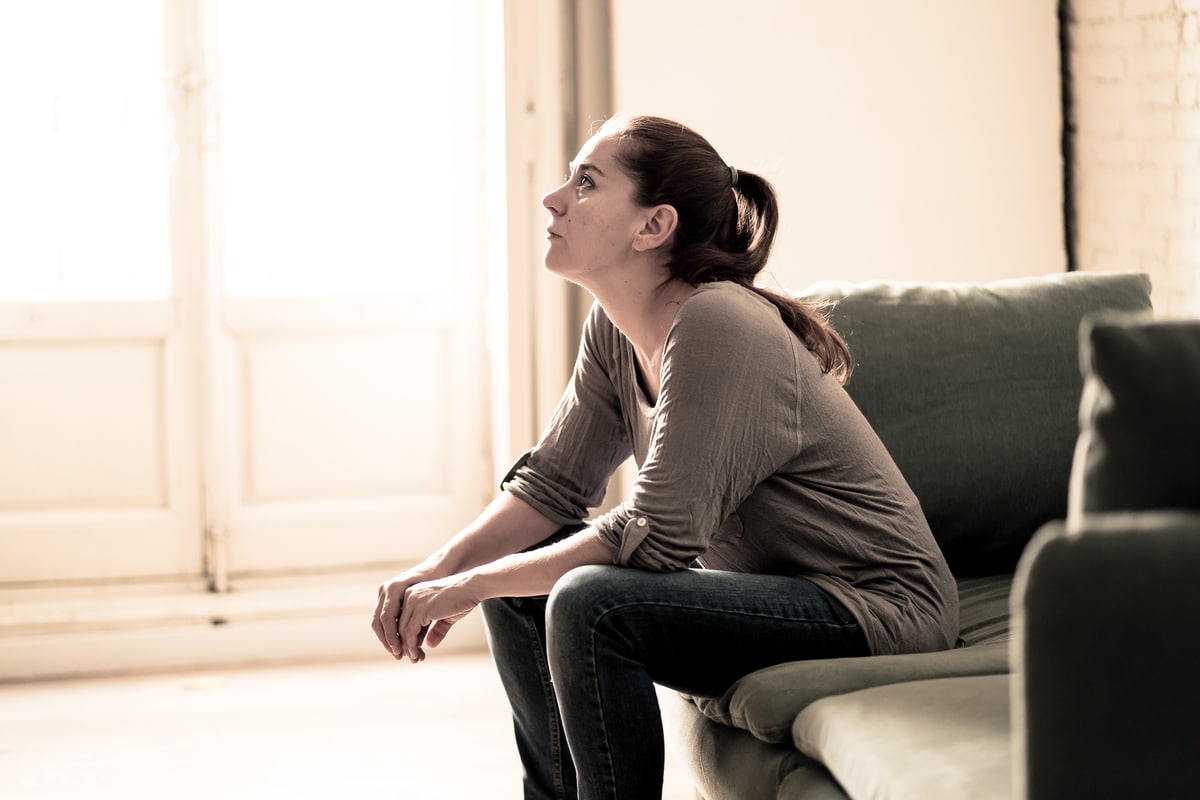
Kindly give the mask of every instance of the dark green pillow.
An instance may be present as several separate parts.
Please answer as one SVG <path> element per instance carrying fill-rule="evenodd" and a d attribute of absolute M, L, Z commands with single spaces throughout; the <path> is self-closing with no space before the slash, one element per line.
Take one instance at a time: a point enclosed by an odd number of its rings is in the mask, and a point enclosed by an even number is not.
<path fill-rule="evenodd" d="M 846 388 L 883 441 L 913 489 L 954 573 L 959 577 L 1011 573 L 1025 545 L 1042 523 L 1065 517 L 1072 459 L 1078 434 L 1078 414 L 1082 381 L 1079 370 L 1078 333 L 1083 317 L 1099 310 L 1137 311 L 1150 308 L 1148 277 L 1139 274 L 1082 272 L 986 283 L 820 283 L 802 294 L 803 298 L 833 300 L 832 321 L 851 347 L 855 370 Z"/>
<path fill-rule="evenodd" d="M 1080 435 L 1071 492 L 1072 512 L 1200 508 L 1200 320 L 1157 322 L 1142 315 L 1106 315 L 1087 320 L 1081 328 L 1081 363 L 1085 387 L 1080 409 Z"/>

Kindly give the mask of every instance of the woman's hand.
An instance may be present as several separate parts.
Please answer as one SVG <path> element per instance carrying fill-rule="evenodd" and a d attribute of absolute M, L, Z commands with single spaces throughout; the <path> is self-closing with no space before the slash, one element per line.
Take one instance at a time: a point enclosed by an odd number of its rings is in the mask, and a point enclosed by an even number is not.
<path fill-rule="evenodd" d="M 396 659 L 407 657 L 414 663 L 424 659 L 423 645 L 438 646 L 453 625 L 485 599 L 495 597 L 521 597 L 547 595 L 562 576 L 572 568 L 588 564 L 612 564 L 612 551 L 595 531 L 586 530 L 546 546 L 511 554 L 464 570 L 461 561 L 437 557 L 380 585 L 378 602 L 372 626 L 380 640 Z"/>
<path fill-rule="evenodd" d="M 397 626 L 402 649 L 397 658 L 407 656 L 414 664 L 425 659 L 423 643 L 435 648 L 439 645 L 454 624 L 463 618 L 481 602 L 482 598 L 476 596 L 472 593 L 465 573 L 410 585 L 405 593 Z"/>
<path fill-rule="evenodd" d="M 379 588 L 377 605 L 372 621 L 372 628 L 384 647 L 398 660 L 404 656 L 403 644 L 399 632 L 399 621 L 405 593 L 410 586 L 438 577 L 434 569 L 426 565 L 422 565 L 397 575 L 381 584 Z"/>
<path fill-rule="evenodd" d="M 430 568 L 419 567 L 397 575 L 380 586 L 377 606 L 371 626 L 383 645 L 398 660 L 406 657 L 415 663 L 425 659 L 423 644 L 435 647 L 441 643 L 453 625 L 473 609 L 482 600 L 471 595 L 465 588 L 466 576 L 462 574 L 438 578 Z"/>
<path fill-rule="evenodd" d="M 406 640 L 402 637 L 399 622 L 406 592 L 414 585 L 433 581 L 483 565 L 524 550 L 545 539 L 561 526 L 507 492 L 501 492 L 476 520 L 418 566 L 397 575 L 380 585 L 372 628 L 384 647 L 397 659 L 404 657 Z M 430 615 L 432 627 L 428 632 L 429 646 L 436 646 L 463 612 L 456 617 L 439 619 Z M 419 653 L 423 643 L 420 639 L 421 625 L 417 630 L 414 653 Z"/>

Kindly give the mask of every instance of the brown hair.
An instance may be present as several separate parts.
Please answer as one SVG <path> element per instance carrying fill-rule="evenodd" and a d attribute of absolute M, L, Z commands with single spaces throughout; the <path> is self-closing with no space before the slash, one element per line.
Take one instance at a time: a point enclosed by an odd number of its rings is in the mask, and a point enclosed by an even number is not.
<path fill-rule="evenodd" d="M 609 119 L 600 130 L 617 136 L 616 159 L 635 185 L 635 200 L 642 206 L 670 205 L 678 212 L 678 223 L 672 240 L 668 268 L 673 276 L 694 285 L 718 281 L 732 281 L 760 295 L 777 307 L 784 322 L 816 357 L 825 371 L 844 384 L 853 368 L 847 344 L 827 320 L 826 306 L 810 303 L 754 285 L 755 277 L 765 268 L 778 224 L 778 203 L 773 186 L 759 175 L 728 166 L 706 139 L 682 124 L 651 116 L 622 116 Z"/>

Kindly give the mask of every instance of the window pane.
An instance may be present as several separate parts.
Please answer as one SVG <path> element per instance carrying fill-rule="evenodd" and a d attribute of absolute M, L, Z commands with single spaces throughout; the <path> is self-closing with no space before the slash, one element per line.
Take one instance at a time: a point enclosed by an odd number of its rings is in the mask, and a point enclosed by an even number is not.
<path fill-rule="evenodd" d="M 219 24 L 219 78 L 222 235 L 225 291 L 231 297 L 369 294 L 393 294 L 449 286 L 454 276 L 453 237 L 478 221 L 470 220 L 454 197 L 468 191 L 455 173 L 456 152 L 467 128 L 480 129 L 483 114 L 475 87 L 483 76 L 470 74 L 479 59 L 464 52 L 477 47 L 461 22 L 465 2 L 398 2 L 394 0 L 342 0 L 338 2 L 281 2 L 241 0 L 221 4 Z"/>
<path fill-rule="evenodd" d="M 0 301 L 49 300 L 117 300 L 161 298 L 170 294 L 167 207 L 162 1 L 158 0 L 43 0 L 0 3 L 0 108 L 4 108 L 0 137 Z"/>

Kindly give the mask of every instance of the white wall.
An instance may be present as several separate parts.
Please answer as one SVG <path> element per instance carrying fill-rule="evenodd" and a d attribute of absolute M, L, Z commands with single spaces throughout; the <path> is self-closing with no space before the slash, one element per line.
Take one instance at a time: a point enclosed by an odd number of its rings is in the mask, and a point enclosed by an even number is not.
<path fill-rule="evenodd" d="M 697 128 L 736 168 L 757 171 L 776 183 L 783 215 L 773 267 L 775 281 L 792 290 L 822 279 L 982 280 L 1065 270 L 1062 212 L 1061 115 L 1056 1 L 1052 0 L 845 0 L 612 0 L 615 107 L 620 111 L 668 116 Z"/>
<path fill-rule="evenodd" d="M 1074 0 L 1069 30 L 1072 52 L 1070 59 L 1076 135 L 1074 181 L 1077 210 L 1076 254 L 1080 269 L 1140 269 L 1151 275 L 1155 308 L 1163 316 L 1200 316 L 1200 0 L 1108 0 Z"/>

